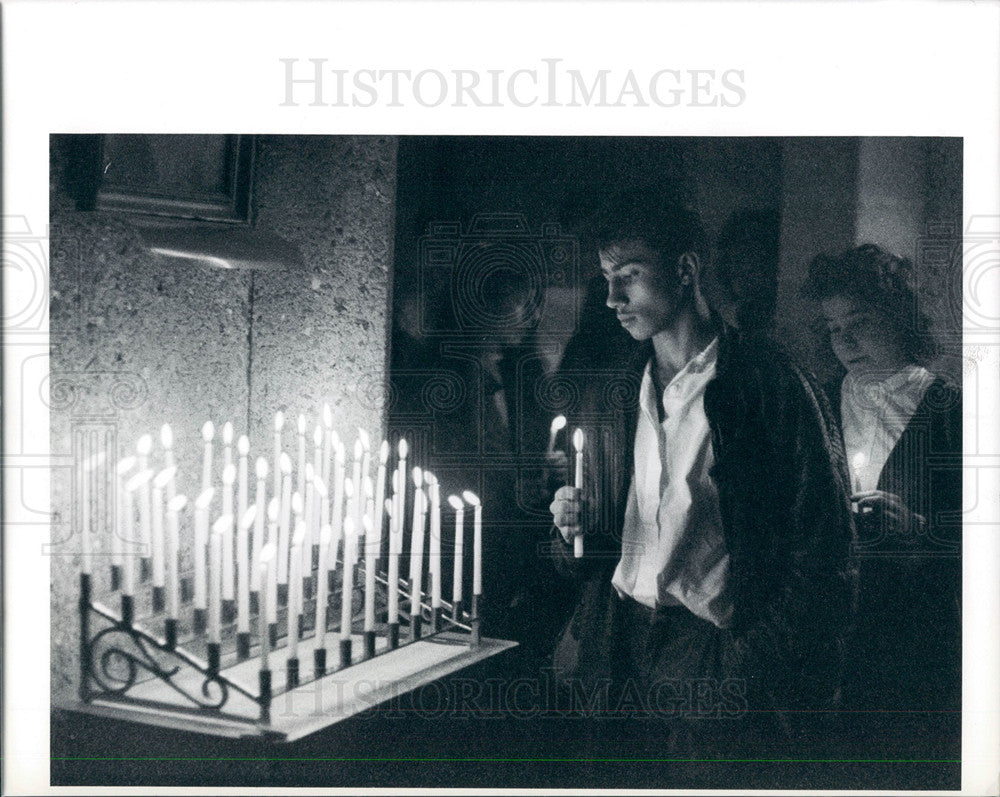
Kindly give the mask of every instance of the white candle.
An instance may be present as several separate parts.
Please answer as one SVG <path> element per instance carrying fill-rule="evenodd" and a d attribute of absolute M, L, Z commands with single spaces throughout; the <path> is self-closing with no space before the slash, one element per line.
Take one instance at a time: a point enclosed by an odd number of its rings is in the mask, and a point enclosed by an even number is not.
<path fill-rule="evenodd" d="M 390 523 L 388 554 L 388 588 L 387 607 L 389 623 L 398 623 L 398 586 L 399 558 L 396 540 L 397 536 L 396 531 L 397 521 L 395 511 L 395 504 L 393 499 L 387 499 L 386 504 L 386 509 L 389 515 Z M 396 480 L 394 477 L 394 489 Z"/>
<path fill-rule="evenodd" d="M 250 611 L 249 601 L 250 583 L 250 573 L 251 565 L 249 547 L 249 529 L 253 524 L 257 513 L 256 506 L 252 504 L 241 517 L 237 533 L 236 555 L 237 559 L 237 631 L 248 634 Z"/>
<path fill-rule="evenodd" d="M 267 580 L 262 583 L 262 596 L 266 591 L 267 597 L 266 605 L 267 619 L 268 623 L 277 623 L 277 569 L 275 561 L 278 548 L 276 543 L 280 502 L 278 498 L 272 498 L 268 505 L 268 542 L 266 548 L 272 548 L 274 552 L 269 565 Z"/>
<path fill-rule="evenodd" d="M 184 495 L 176 495 L 167 504 L 167 608 L 169 617 L 176 620 L 180 613 L 179 549 L 179 514 L 188 501 Z"/>
<path fill-rule="evenodd" d="M 227 467 L 233 464 L 232 447 L 234 436 L 234 428 L 232 423 L 228 421 L 224 424 L 222 432 L 224 451 L 223 468 Z"/>
<path fill-rule="evenodd" d="M 278 584 L 286 584 L 288 580 L 288 568 L 289 540 L 291 517 L 291 460 L 286 453 L 282 453 L 280 460 L 280 468 L 282 476 L 281 496 L 278 537 L 277 564 L 276 571 Z"/>
<path fill-rule="evenodd" d="M 165 564 L 163 514 L 164 510 L 163 499 L 165 487 L 172 481 L 177 466 L 173 466 L 160 471 L 153 480 L 152 499 L 152 563 L 153 585 L 160 588 L 165 586 Z"/>
<path fill-rule="evenodd" d="M 298 528 L 299 523 L 303 523 L 303 535 L 305 535 L 304 504 L 301 494 L 294 492 L 291 497 L 292 513 L 292 528 Z M 300 546 L 297 554 L 300 561 L 298 570 L 300 580 L 304 573 L 303 564 L 305 545 Z M 294 552 L 290 555 L 295 556 Z M 288 579 L 292 580 L 291 575 Z"/>
<path fill-rule="evenodd" d="M 573 445 L 576 451 L 575 466 L 575 474 L 574 485 L 577 490 L 583 490 L 583 456 L 584 434 L 583 429 L 577 428 L 574 433 L 573 438 Z M 580 558 L 584 555 L 584 550 L 583 537 L 581 533 L 574 538 L 574 558 Z"/>
<path fill-rule="evenodd" d="M 304 521 L 299 518 L 296 522 L 295 531 L 292 542 L 289 587 L 288 620 L 289 658 L 298 658 L 299 626 L 299 616 L 302 611 L 302 557 L 301 552 L 304 544 L 305 532 Z"/>
<path fill-rule="evenodd" d="M 352 602 L 353 594 L 353 568 L 350 564 L 353 558 L 353 550 L 356 546 L 356 536 L 353 516 L 347 516 L 344 521 L 344 547 L 345 551 L 344 558 L 345 564 L 342 576 L 341 621 L 340 639 L 345 640 L 350 639 L 351 635 Z M 345 492 L 351 492 L 351 483 L 348 479 L 345 483 Z"/>
<path fill-rule="evenodd" d="M 364 548 L 364 552 L 367 557 L 368 547 L 374 534 L 374 518 L 375 514 L 374 497 L 374 486 L 372 481 L 369 477 L 364 477 L 364 507 L 361 514 L 362 520 L 362 531 Z"/>
<path fill-rule="evenodd" d="M 337 558 L 336 552 L 343 534 L 344 506 L 344 491 L 346 456 L 344 447 L 339 438 L 335 440 L 335 454 L 333 492 L 333 506 L 331 518 L 332 528 L 332 552 L 330 558 L 330 570 L 335 569 Z"/>
<path fill-rule="evenodd" d="M 280 410 L 275 414 L 274 427 L 273 475 L 274 473 L 273 496 L 277 497 L 280 493 L 281 489 L 281 473 L 280 464 L 282 453 L 282 433 L 284 422 L 284 415 Z M 273 563 L 270 569 L 274 569 Z"/>
<path fill-rule="evenodd" d="M 170 425 L 166 423 L 162 425 L 160 433 L 161 444 L 164 451 L 164 464 L 165 468 L 170 468 L 175 466 L 175 462 L 173 452 L 173 433 Z M 168 502 L 172 500 L 176 495 L 176 470 L 174 477 L 166 484 L 166 494 Z"/>
<path fill-rule="evenodd" d="M 430 513 L 430 559 L 429 564 L 431 583 L 431 602 L 432 608 L 440 608 L 441 604 L 441 522 L 440 487 L 437 478 L 431 473 L 423 474 L 429 485 Z"/>
<path fill-rule="evenodd" d="M 214 488 L 208 488 L 199 495 L 195 503 L 195 534 L 193 555 L 194 563 L 194 593 L 193 606 L 197 609 L 207 609 L 207 570 L 206 563 L 209 529 L 209 508 L 214 496 Z"/>
<path fill-rule="evenodd" d="M 327 622 L 328 584 L 326 576 L 327 562 L 331 538 L 331 527 L 325 523 L 320 530 L 319 539 L 319 557 L 316 606 L 315 631 L 318 648 L 326 648 Z"/>
<path fill-rule="evenodd" d="M 315 491 L 314 482 L 316 470 L 311 462 L 306 465 L 306 488 L 304 498 L 305 537 L 302 550 L 303 570 L 303 576 L 307 577 L 311 574 L 312 558 L 312 549 L 313 539 L 319 536 L 313 534 L 313 525 L 317 518 L 317 514 L 315 506 Z"/>
<path fill-rule="evenodd" d="M 126 523 L 124 505 L 126 476 L 137 464 L 136 456 L 130 456 L 120 460 L 116 466 L 118 498 L 116 505 L 118 510 L 116 527 L 112 536 L 111 546 L 112 550 L 112 564 L 118 566 L 123 565 L 122 549 L 126 531 Z M 127 528 L 131 529 L 131 524 Z"/>
<path fill-rule="evenodd" d="M 558 432 L 566 426 L 567 420 L 564 415 L 557 415 L 551 423 L 549 439 L 546 453 L 551 454 L 554 452 L 556 440 Z"/>
<path fill-rule="evenodd" d="M 465 502 L 473 507 L 473 594 L 477 596 L 482 595 L 482 507 L 478 496 L 470 491 L 464 491 L 462 495 Z"/>
<path fill-rule="evenodd" d="M 334 430 L 332 412 L 328 403 L 324 403 L 322 414 L 322 418 L 324 429 L 324 443 L 322 455 L 322 466 L 320 471 L 322 479 L 325 483 L 329 484 L 330 478 L 330 461 L 332 453 Z"/>
<path fill-rule="evenodd" d="M 396 473 L 394 477 L 394 497 L 397 502 L 395 509 L 399 537 L 398 542 L 398 552 L 402 554 L 402 540 L 405 528 L 406 487 L 409 475 L 406 465 L 408 450 L 408 444 L 405 438 L 400 438 L 397 447 L 398 459 Z M 398 475 L 398 488 L 395 484 Z"/>
<path fill-rule="evenodd" d="M 362 463 L 364 452 L 364 447 L 360 437 L 355 440 L 354 450 L 353 473 L 352 482 L 357 495 L 353 507 L 354 528 L 359 534 L 361 530 L 361 516 L 363 508 L 363 491 L 364 487 L 361 479 L 362 473 Z"/>
<path fill-rule="evenodd" d="M 855 493 L 862 493 L 862 473 L 867 463 L 867 455 L 862 451 L 856 451 L 851 458 L 852 484 L 852 488 Z"/>
<path fill-rule="evenodd" d="M 273 597 L 267 588 L 261 591 L 261 608 L 258 618 L 258 632 L 261 650 L 261 670 L 269 670 L 270 636 L 268 629 L 273 605 Z M 271 580 L 271 573 L 274 569 L 273 565 L 276 554 L 276 546 L 273 541 L 262 547 L 259 559 L 259 568 L 254 568 L 258 573 L 258 581 L 262 584 L 269 584 Z"/>
<path fill-rule="evenodd" d="M 306 420 L 304 415 L 300 414 L 298 417 L 297 427 L 298 435 L 298 458 L 297 462 L 298 466 L 296 474 L 295 490 L 301 494 L 305 492 L 304 487 L 306 456 Z"/>
<path fill-rule="evenodd" d="M 424 544 L 425 512 L 424 502 L 425 498 L 422 488 L 423 474 L 419 467 L 413 467 L 413 481 L 415 486 L 410 559 L 411 614 L 420 612 L 420 606 L 422 599 L 423 549 Z"/>
<path fill-rule="evenodd" d="M 268 473 L 268 465 L 266 459 L 258 456 L 255 467 L 257 480 L 256 484 L 255 505 L 258 509 L 255 515 L 255 522 L 253 535 L 251 561 L 259 563 L 264 543 L 264 531 L 266 499 L 266 490 L 265 483 Z M 259 592 L 261 588 L 260 567 L 251 567 L 250 587 L 253 592 Z"/>
<path fill-rule="evenodd" d="M 209 581 L 209 620 L 208 624 L 209 636 L 209 642 L 221 643 L 221 608 L 223 537 L 227 528 L 231 528 L 233 520 L 232 515 L 224 515 L 213 523 L 210 544 Z"/>
<path fill-rule="evenodd" d="M 202 427 L 201 432 L 204 443 L 203 465 L 202 476 L 202 491 L 209 489 L 212 485 L 212 470 L 213 448 L 212 442 L 214 437 L 214 425 L 211 421 L 207 421 Z"/>
<path fill-rule="evenodd" d="M 222 598 L 227 601 L 235 599 L 235 580 L 233 563 L 234 555 L 234 524 L 236 520 L 233 505 L 233 486 L 236 476 L 236 467 L 230 463 L 224 468 L 222 476 L 223 488 L 223 501 L 222 510 L 223 516 L 229 518 L 229 526 L 222 529 Z"/>
<path fill-rule="evenodd" d="M 138 498 L 138 504 L 140 523 L 140 538 L 142 545 L 141 554 L 143 558 L 149 558 L 151 554 L 152 520 L 151 493 L 150 484 L 153 473 L 150 469 L 150 477 L 142 482 L 139 487 Z M 152 449 L 152 438 L 149 434 L 141 436 L 137 444 L 137 454 L 139 469 L 141 471 L 149 470 L 149 455 Z"/>
<path fill-rule="evenodd" d="M 249 490 L 248 483 L 249 475 L 248 471 L 249 441 L 247 435 L 241 435 L 237 444 L 237 448 L 239 457 L 238 461 L 237 482 L 237 517 L 241 518 L 246 511 L 249 504 Z"/>
<path fill-rule="evenodd" d="M 374 521 L 376 552 L 376 560 L 381 556 L 384 521 L 385 487 L 387 464 L 389 453 L 389 445 L 387 441 L 383 440 L 380 446 L 379 455 L 379 463 L 375 488 L 375 504 L 376 514 Z"/>
<path fill-rule="evenodd" d="M 453 572 L 453 601 L 458 604 L 462 599 L 463 560 L 464 550 L 464 504 L 458 496 L 452 495 L 447 500 L 456 513 L 455 520 L 455 546 Z"/>
<path fill-rule="evenodd" d="M 372 541 L 376 536 L 372 527 L 371 517 L 367 514 L 363 520 L 365 527 L 365 573 L 364 596 L 364 631 L 373 631 L 375 623 L 375 546 Z"/>

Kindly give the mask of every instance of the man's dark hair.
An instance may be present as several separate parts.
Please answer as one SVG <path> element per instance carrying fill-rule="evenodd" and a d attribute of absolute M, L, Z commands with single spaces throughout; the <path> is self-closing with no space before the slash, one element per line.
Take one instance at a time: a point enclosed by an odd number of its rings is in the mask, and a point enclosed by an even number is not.
<path fill-rule="evenodd" d="M 818 301 L 840 296 L 851 298 L 873 310 L 888 322 L 887 335 L 894 327 L 899 335 L 905 354 L 912 363 L 926 364 L 935 352 L 928 318 L 919 308 L 917 296 L 911 285 L 913 268 L 909 259 L 899 257 L 873 244 L 865 244 L 836 255 L 820 254 L 811 261 L 807 278 L 801 292 L 805 297 Z"/>
<path fill-rule="evenodd" d="M 677 201 L 674 197 L 643 191 L 618 195 L 600 207 L 593 217 L 591 226 L 593 238 L 599 250 L 606 249 L 614 244 L 635 240 L 641 241 L 661 255 L 665 262 L 689 251 L 705 255 L 705 234 L 698 213 Z"/>

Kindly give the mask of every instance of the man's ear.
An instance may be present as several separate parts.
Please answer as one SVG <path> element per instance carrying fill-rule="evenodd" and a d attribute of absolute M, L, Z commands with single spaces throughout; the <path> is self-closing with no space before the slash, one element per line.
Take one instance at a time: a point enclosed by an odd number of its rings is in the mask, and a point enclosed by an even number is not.
<path fill-rule="evenodd" d="M 700 269 L 700 260 L 696 252 L 692 251 L 686 251 L 678 257 L 676 266 L 678 281 L 682 286 L 687 286 L 696 284 Z"/>

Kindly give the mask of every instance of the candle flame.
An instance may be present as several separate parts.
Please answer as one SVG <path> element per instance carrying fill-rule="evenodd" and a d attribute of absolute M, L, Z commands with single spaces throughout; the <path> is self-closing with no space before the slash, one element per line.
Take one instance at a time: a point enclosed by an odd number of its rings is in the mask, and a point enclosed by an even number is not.
<path fill-rule="evenodd" d="M 315 427 L 313 437 L 314 445 L 319 448 L 322 444 L 323 438 L 323 427 L 318 424 Z"/>
<path fill-rule="evenodd" d="M 249 506 L 241 518 L 239 526 L 241 530 L 249 529 L 253 524 L 255 520 L 257 512 L 256 504 Z"/>
<path fill-rule="evenodd" d="M 208 443 L 212 441 L 214 437 L 214 425 L 211 421 L 207 421 L 202 427 L 201 432 L 204 442 Z"/>
<path fill-rule="evenodd" d="M 283 412 L 279 410 L 275 413 L 274 428 L 275 432 L 279 432 L 283 429 L 284 421 L 284 416 Z"/>
<path fill-rule="evenodd" d="M 479 498 L 476 494 L 471 492 L 467 490 L 462 492 L 462 497 L 466 503 L 474 507 L 480 506 L 481 503 Z"/>
<path fill-rule="evenodd" d="M 137 462 L 137 458 L 131 455 L 124 458 L 119 461 L 116 466 L 116 475 L 122 476 L 135 467 Z"/>
<path fill-rule="evenodd" d="M 858 451 L 853 454 L 851 461 L 854 469 L 862 469 L 867 463 L 867 457 L 865 453 L 861 451 Z"/>
<path fill-rule="evenodd" d="M 322 411 L 322 418 L 324 426 L 329 429 L 332 429 L 333 421 L 332 412 L 329 403 L 324 403 Z"/>
<path fill-rule="evenodd" d="M 267 509 L 268 521 L 273 524 L 277 522 L 280 509 L 280 500 L 276 497 L 269 500 Z"/>
<path fill-rule="evenodd" d="M 306 428 L 306 419 L 303 413 L 298 416 L 297 425 L 298 433 L 300 436 L 304 436 Z"/>
<path fill-rule="evenodd" d="M 153 480 L 153 484 L 154 488 L 162 490 L 175 476 L 178 467 L 174 465 L 160 471 Z"/>
<path fill-rule="evenodd" d="M 463 510 L 464 506 L 462 499 L 455 495 L 450 495 L 447 500 L 451 506 L 456 512 Z"/>
<path fill-rule="evenodd" d="M 226 514 L 217 519 L 212 526 L 212 534 L 223 534 L 232 529 L 233 521 L 233 516 L 229 514 Z"/>
<path fill-rule="evenodd" d="M 228 446 L 232 444 L 234 433 L 233 423 L 227 421 L 223 427 L 222 433 L 223 443 Z"/>
<path fill-rule="evenodd" d="M 160 436 L 162 447 L 167 450 L 171 449 L 173 444 L 173 435 L 172 430 L 169 424 L 165 423 L 161 428 L 160 432 Z"/>
<path fill-rule="evenodd" d="M 255 468 L 257 479 L 260 480 L 265 480 L 268 474 L 269 466 L 267 460 L 263 457 L 257 457 Z"/>
<path fill-rule="evenodd" d="M 171 513 L 178 513 L 187 505 L 187 498 L 183 495 L 177 495 L 169 501 L 167 505 L 167 511 Z"/>
<path fill-rule="evenodd" d="M 423 481 L 423 472 L 419 466 L 415 466 L 412 470 L 412 476 L 414 483 L 417 488 L 421 488 Z"/>
<path fill-rule="evenodd" d="M 125 488 L 127 492 L 132 492 L 142 485 L 147 484 L 151 479 L 154 472 L 150 469 L 146 469 L 136 474 L 126 483 Z"/>
<path fill-rule="evenodd" d="M 140 456 L 148 456 L 152 449 L 153 444 L 151 435 L 145 434 L 138 439 L 136 448 L 137 452 Z"/>
<path fill-rule="evenodd" d="M 573 439 L 572 441 L 574 447 L 577 452 L 581 452 L 584 444 L 584 434 L 583 429 L 577 428 L 573 435 Z"/>
<path fill-rule="evenodd" d="M 276 558 L 276 546 L 274 542 L 270 542 L 262 547 L 259 557 L 260 564 L 267 566 L 270 562 Z"/>
<path fill-rule="evenodd" d="M 387 440 L 383 440 L 380 446 L 379 455 L 380 464 L 385 465 L 388 459 L 389 455 L 389 444 Z"/>
<path fill-rule="evenodd" d="M 432 472 L 428 471 L 424 471 L 424 479 L 425 483 L 432 487 L 437 486 L 438 482 L 437 478 Z"/>
<path fill-rule="evenodd" d="M 290 474 L 292 470 L 292 466 L 290 458 L 286 452 L 282 452 L 279 459 L 279 467 L 282 473 L 286 475 Z"/>
<path fill-rule="evenodd" d="M 232 485 L 236 479 L 236 467 L 231 464 L 223 468 L 222 479 L 224 485 Z"/>
<path fill-rule="evenodd" d="M 215 491 L 214 488 L 207 488 L 200 493 L 195 502 L 195 508 L 202 511 L 206 510 L 213 500 Z"/>
<path fill-rule="evenodd" d="M 553 435 L 564 428 L 567 424 L 567 420 L 565 416 L 560 414 L 558 415 L 552 420 L 550 430 Z"/>
<path fill-rule="evenodd" d="M 295 491 L 291 497 L 291 507 L 294 514 L 299 515 L 303 513 L 303 502 L 302 497 L 299 492 Z"/>
<path fill-rule="evenodd" d="M 400 459 L 405 460 L 408 454 L 408 444 L 405 438 L 401 438 L 398 443 L 398 455 Z"/>
<path fill-rule="evenodd" d="M 238 440 L 237 447 L 239 455 L 244 457 L 248 456 L 250 447 L 249 438 L 245 435 L 241 435 Z"/>

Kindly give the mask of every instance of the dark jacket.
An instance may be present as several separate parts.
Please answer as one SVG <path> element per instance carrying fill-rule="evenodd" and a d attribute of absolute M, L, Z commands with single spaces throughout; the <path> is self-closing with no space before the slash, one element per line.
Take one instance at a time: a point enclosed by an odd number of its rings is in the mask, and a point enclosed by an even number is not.
<path fill-rule="evenodd" d="M 721 336 L 715 380 L 708 384 L 704 398 L 715 458 L 712 474 L 718 488 L 724 535 L 730 556 L 730 574 L 734 611 L 723 658 L 727 677 L 745 678 L 750 709 L 776 712 L 787 729 L 819 709 L 835 709 L 839 695 L 844 647 L 855 596 L 855 580 L 849 556 L 854 532 L 847 492 L 847 477 L 839 429 L 824 397 L 811 378 L 764 338 L 741 339 L 738 332 L 727 328 Z M 558 570 L 578 580 L 581 599 L 557 646 L 554 664 L 560 674 L 584 679 L 612 677 L 616 658 L 615 613 L 618 600 L 610 581 L 621 551 L 621 533 L 630 482 L 641 373 L 653 350 L 648 342 L 625 353 L 625 368 L 580 373 L 581 414 L 571 422 L 586 428 L 585 475 L 585 556 L 577 561 L 555 531 L 552 553 Z"/>

